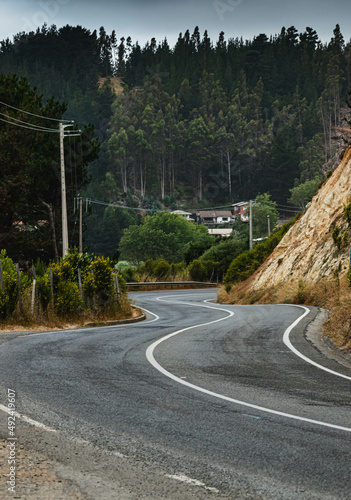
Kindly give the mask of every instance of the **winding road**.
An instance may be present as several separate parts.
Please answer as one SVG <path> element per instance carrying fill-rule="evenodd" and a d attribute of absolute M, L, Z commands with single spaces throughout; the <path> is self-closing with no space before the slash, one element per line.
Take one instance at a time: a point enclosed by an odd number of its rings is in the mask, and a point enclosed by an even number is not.
<path fill-rule="evenodd" d="M 137 324 L 46 333 L 26 334 L 5 338 L 0 346 L 0 384 L 3 395 L 9 387 L 16 391 L 18 439 L 62 463 L 61 475 L 75 482 L 84 498 L 128 500 L 133 499 L 174 500 L 201 499 L 351 499 L 351 368 L 334 356 L 325 356 L 306 339 L 305 332 L 318 313 L 318 308 L 288 305 L 244 306 L 214 304 L 216 292 L 212 290 L 133 293 L 136 304 L 147 312 L 148 320 Z M 0 420 L 5 421 L 5 401 L 0 402 Z"/>

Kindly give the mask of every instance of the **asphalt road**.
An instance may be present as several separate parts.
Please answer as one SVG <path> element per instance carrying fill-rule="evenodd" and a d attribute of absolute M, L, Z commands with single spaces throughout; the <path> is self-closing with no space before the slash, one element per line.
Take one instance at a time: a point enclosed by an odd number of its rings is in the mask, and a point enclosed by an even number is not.
<path fill-rule="evenodd" d="M 215 298 L 216 291 L 152 292 L 134 294 L 137 304 L 148 311 L 148 321 L 132 325 L 18 336 L 0 344 L 0 384 L 5 401 L 8 386 L 16 391 L 16 410 L 35 422 L 29 423 L 22 417 L 17 419 L 18 439 L 62 464 L 61 475 L 76 484 L 84 498 L 115 499 L 269 499 L 351 499 L 351 369 L 334 359 L 326 357 L 308 342 L 304 335 L 306 327 L 316 316 L 318 309 L 292 306 L 227 306 L 203 301 Z M 6 414 L 0 411 L 0 420 L 5 420 Z"/>

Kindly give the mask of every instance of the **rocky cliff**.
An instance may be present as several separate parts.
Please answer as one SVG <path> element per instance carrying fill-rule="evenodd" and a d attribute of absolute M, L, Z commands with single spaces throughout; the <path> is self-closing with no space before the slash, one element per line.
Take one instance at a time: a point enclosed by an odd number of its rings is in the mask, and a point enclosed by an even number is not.
<path fill-rule="evenodd" d="M 303 215 L 288 232 L 271 255 L 254 276 L 250 284 L 250 289 L 254 291 L 281 286 L 294 285 L 302 281 L 308 283 L 316 282 L 322 279 L 330 279 L 341 273 L 346 274 L 349 264 L 349 247 L 351 243 L 351 237 L 347 237 L 347 233 L 350 229 L 344 215 L 344 207 L 351 202 L 351 146 L 346 150 L 340 165 L 326 181 L 308 206 L 306 211 Z M 336 226 L 340 227 L 340 234 L 346 233 L 343 244 L 338 248 L 333 237 L 333 231 Z"/>

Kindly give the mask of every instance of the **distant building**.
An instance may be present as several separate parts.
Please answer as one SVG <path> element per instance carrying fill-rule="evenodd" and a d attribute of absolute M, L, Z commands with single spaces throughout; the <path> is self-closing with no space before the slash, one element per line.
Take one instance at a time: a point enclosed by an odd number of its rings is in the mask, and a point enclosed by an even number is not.
<path fill-rule="evenodd" d="M 197 222 L 205 224 L 218 224 L 227 223 L 233 221 L 234 219 L 232 212 L 229 210 L 206 210 L 197 212 L 196 217 Z"/>
<path fill-rule="evenodd" d="M 191 219 L 192 213 L 186 212 L 182 210 L 176 210 L 171 212 L 173 214 L 181 215 L 185 217 L 189 221 L 194 221 L 194 220 L 192 217 Z"/>
<path fill-rule="evenodd" d="M 232 212 L 234 217 L 238 217 L 243 222 L 249 222 L 249 202 L 239 202 L 232 205 Z"/>
<path fill-rule="evenodd" d="M 232 228 L 208 228 L 209 234 L 211 235 L 225 237 L 229 237 L 233 231 Z"/>

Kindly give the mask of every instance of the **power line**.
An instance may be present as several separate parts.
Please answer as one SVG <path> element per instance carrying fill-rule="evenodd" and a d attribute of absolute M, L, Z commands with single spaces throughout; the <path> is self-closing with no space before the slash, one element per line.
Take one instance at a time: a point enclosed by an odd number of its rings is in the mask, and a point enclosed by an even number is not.
<path fill-rule="evenodd" d="M 31 127 L 37 128 L 38 130 L 47 131 L 49 131 L 50 132 L 54 130 L 51 128 L 45 127 L 27 122 L 20 120 L 16 118 L 12 117 L 0 112 L 0 115 L 5 117 L 6 119 L 15 121 L 16 122 L 24 124 Z M 10 122 L 9 122 L 9 123 L 13 124 Z M 58 131 L 56 130 L 55 130 L 56 132 Z"/>
<path fill-rule="evenodd" d="M 89 199 L 91 198 L 86 198 L 86 200 L 90 203 L 105 206 L 117 208 L 120 208 L 128 210 L 142 211 L 147 210 L 151 210 L 159 212 L 168 212 L 168 211 L 160 209 L 146 208 L 141 208 L 129 207 L 112 203 L 95 200 Z"/>
<path fill-rule="evenodd" d="M 21 124 L 2 119 L 1 117 L 0 120 L 1 121 L 8 124 L 23 128 L 31 130 L 38 132 L 44 132 L 59 133 L 59 131 L 58 130 L 50 129 L 44 130 L 30 126 L 21 125 Z"/>
<path fill-rule="evenodd" d="M 276 209 L 279 211 L 279 210 L 283 212 L 287 212 L 296 214 L 302 211 L 300 210 L 302 209 L 294 210 L 290 210 L 285 208 L 283 209 L 278 209 L 280 208 Z"/>
<path fill-rule="evenodd" d="M 117 208 L 128 210 L 139 211 L 146 211 L 150 210 L 154 212 L 171 213 L 174 211 L 164 209 L 143 207 L 130 207 L 113 203 L 106 202 L 98 200 L 93 200 L 89 198 L 85 198 L 86 202 L 89 203 L 102 206 Z M 228 206 L 195 209 L 191 209 L 183 208 L 184 211 L 188 211 L 190 213 L 195 213 L 199 211 L 212 210 L 221 208 L 230 207 L 233 205 L 226 205 Z M 283 211 L 295 214 L 299 212 L 295 210 L 284 209 Z M 297 210 L 301 212 L 301 209 Z M 277 207 L 277 208 L 279 212 L 279 208 Z"/>
<path fill-rule="evenodd" d="M 294 208 L 300 210 L 300 208 L 298 207 L 289 205 L 289 206 L 278 204 L 280 205 L 275 206 L 278 208 L 288 208 L 292 209 Z"/>
<path fill-rule="evenodd" d="M 63 122 L 72 123 L 72 121 L 70 120 L 62 120 L 49 117 L 46 117 L 42 115 L 38 115 L 21 109 L 17 108 L 6 103 L 0 101 L 0 104 L 15 110 L 33 116 L 40 118 L 57 122 Z"/>

